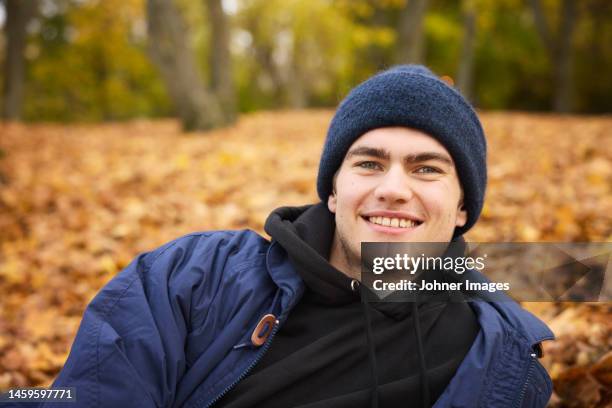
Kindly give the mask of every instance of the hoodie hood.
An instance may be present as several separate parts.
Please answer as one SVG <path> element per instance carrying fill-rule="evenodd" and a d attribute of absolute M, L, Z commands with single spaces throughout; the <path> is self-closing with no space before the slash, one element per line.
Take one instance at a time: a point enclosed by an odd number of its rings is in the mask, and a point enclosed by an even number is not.
<path fill-rule="evenodd" d="M 334 214 L 330 212 L 323 202 L 317 204 L 298 207 L 282 207 L 275 210 L 268 217 L 265 224 L 265 230 L 287 253 L 292 263 L 310 291 L 317 301 L 332 305 L 335 304 L 340 305 L 360 300 L 359 293 L 351 289 L 353 280 L 330 264 L 328 260 L 335 231 L 335 223 Z"/>

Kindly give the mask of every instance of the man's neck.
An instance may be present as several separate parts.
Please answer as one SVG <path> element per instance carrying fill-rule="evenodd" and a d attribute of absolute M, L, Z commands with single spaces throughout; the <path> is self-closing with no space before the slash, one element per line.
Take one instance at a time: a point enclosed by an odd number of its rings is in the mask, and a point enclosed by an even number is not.
<path fill-rule="evenodd" d="M 337 235 L 335 235 L 332 244 L 329 259 L 329 263 L 339 271 L 343 273 L 352 279 L 360 280 L 361 276 L 360 269 L 360 264 L 351 266 L 351 264 L 348 259 L 347 252 L 340 241 Z"/>

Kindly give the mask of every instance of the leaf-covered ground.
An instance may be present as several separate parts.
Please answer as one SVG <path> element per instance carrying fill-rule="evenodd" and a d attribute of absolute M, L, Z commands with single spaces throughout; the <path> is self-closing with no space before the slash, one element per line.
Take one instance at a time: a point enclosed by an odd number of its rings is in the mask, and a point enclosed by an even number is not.
<path fill-rule="evenodd" d="M 17 386 L 49 385 L 65 360 L 85 306 L 95 293 L 136 255 L 186 233 L 199 230 L 249 228 L 263 233 L 263 224 L 268 213 L 277 206 L 315 203 L 315 179 L 320 150 L 332 111 L 265 112 L 244 116 L 235 127 L 202 134 L 181 134 L 175 121 L 148 121 L 102 125 L 0 125 L 0 389 Z M 481 114 L 489 143 L 489 181 L 486 204 L 481 219 L 467 237 L 471 241 L 612 241 L 612 117 L 582 117 L 496 113 Z M 605 406 L 612 403 L 612 304 L 573 304 L 534 303 L 525 305 L 546 321 L 556 332 L 559 340 L 546 345 L 544 362 L 556 383 L 552 406 Z"/>

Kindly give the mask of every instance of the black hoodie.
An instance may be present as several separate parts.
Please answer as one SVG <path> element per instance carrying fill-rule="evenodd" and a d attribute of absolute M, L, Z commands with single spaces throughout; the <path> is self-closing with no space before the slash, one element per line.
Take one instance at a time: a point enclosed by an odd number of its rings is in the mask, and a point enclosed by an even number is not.
<path fill-rule="evenodd" d="M 433 404 L 448 384 L 480 330 L 475 315 L 468 304 L 435 301 L 418 303 L 376 302 L 367 304 L 361 301 L 359 286 L 350 278 L 333 267 L 328 261 L 335 228 L 334 215 L 321 203 L 313 206 L 278 208 L 267 218 L 265 229 L 287 252 L 292 263 L 306 284 L 305 294 L 275 336 L 270 348 L 252 372 L 214 406 L 231 408 L 248 407 L 368 407 L 372 406 L 391 407 L 423 406 Z"/>

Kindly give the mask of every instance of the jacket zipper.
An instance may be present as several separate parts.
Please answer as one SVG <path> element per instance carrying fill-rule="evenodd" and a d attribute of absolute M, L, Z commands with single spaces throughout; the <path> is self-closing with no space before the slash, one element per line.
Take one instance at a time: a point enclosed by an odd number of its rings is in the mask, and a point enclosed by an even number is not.
<path fill-rule="evenodd" d="M 203 408 L 209 408 L 224 396 L 228 392 L 242 380 L 254 367 L 261 359 L 266 352 L 270 345 L 280 325 L 277 319 L 274 324 L 274 328 L 266 342 L 262 347 L 255 359 L 251 364 L 233 383 L 228 386 L 219 394 Z"/>
<path fill-rule="evenodd" d="M 527 374 L 526 379 L 519 395 L 519 397 L 515 406 L 515 407 L 520 408 L 521 405 L 525 396 L 526 391 L 531 379 L 532 374 L 533 370 L 535 367 L 535 362 L 534 358 L 536 357 L 531 356 L 531 357 Z"/>

